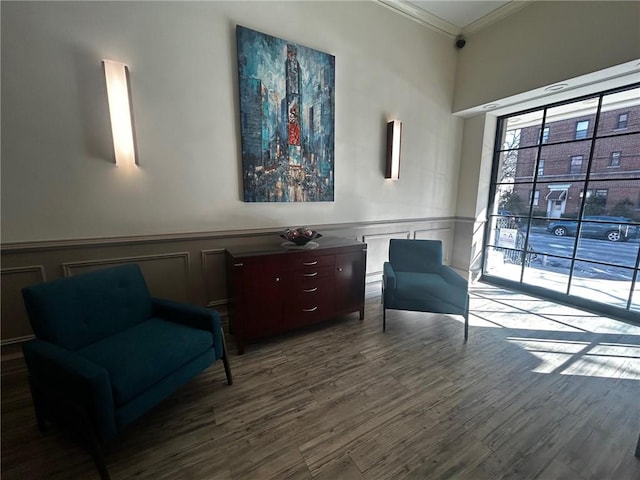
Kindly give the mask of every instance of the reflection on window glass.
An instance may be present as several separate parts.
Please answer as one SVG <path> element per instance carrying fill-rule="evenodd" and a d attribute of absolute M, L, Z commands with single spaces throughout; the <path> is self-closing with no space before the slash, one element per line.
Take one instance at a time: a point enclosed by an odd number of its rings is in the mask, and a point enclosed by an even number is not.
<path fill-rule="evenodd" d="M 523 275 L 523 283 L 527 285 L 531 285 L 544 288 L 554 292 L 563 294 L 567 293 L 569 275 L 571 262 L 570 259 L 556 258 L 537 254 L 537 257 L 529 265 L 525 267 Z"/>
<path fill-rule="evenodd" d="M 589 262 L 577 261 L 575 263 L 569 294 L 610 305 L 625 308 L 630 295 L 631 283 L 633 275 L 633 269 L 601 265 Z"/>
<path fill-rule="evenodd" d="M 615 223 L 614 217 L 600 221 L 589 221 L 599 217 L 585 217 L 581 225 L 576 254 L 576 258 L 630 267 L 635 267 L 640 243 L 636 240 L 638 236 L 637 227 L 627 224 Z"/>

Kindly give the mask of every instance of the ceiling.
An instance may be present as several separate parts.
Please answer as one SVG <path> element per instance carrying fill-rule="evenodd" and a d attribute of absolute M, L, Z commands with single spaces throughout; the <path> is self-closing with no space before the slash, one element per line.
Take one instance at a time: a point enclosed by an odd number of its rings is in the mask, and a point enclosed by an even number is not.
<path fill-rule="evenodd" d="M 487 26 L 492 23 L 513 13 L 528 4 L 532 0 L 470 0 L 442 0 L 438 1 L 424 0 L 377 0 L 382 4 L 421 23 L 452 36 L 471 33 Z"/>

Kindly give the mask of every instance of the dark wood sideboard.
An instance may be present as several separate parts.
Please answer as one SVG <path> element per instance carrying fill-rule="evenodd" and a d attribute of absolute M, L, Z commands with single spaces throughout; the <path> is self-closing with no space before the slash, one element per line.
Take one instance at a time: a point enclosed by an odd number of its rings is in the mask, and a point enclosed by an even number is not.
<path fill-rule="evenodd" d="M 226 250 L 226 260 L 230 329 L 236 340 L 238 354 L 244 353 L 245 343 L 257 339 L 275 335 L 337 316 L 358 311 L 360 320 L 364 319 L 365 273 L 367 247 L 365 243 L 343 238 L 326 236 L 314 240 L 319 246 L 312 249 L 288 249 L 282 246 L 283 240 L 276 234 L 251 244 L 231 248 Z"/>

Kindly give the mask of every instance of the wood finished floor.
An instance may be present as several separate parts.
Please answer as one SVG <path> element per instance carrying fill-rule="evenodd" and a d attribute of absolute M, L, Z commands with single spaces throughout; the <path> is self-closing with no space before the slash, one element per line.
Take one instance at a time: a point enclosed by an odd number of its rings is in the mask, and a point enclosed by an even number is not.
<path fill-rule="evenodd" d="M 382 334 L 379 296 L 368 299 L 363 323 L 354 314 L 304 331 L 249 346 L 244 356 L 237 356 L 230 341 L 234 386 L 227 386 L 221 361 L 214 365 L 130 428 L 117 443 L 106 447 L 106 459 L 113 479 L 272 479 L 361 480 L 394 479 L 640 480 L 640 462 L 633 454 L 640 429 L 640 328 L 492 287 L 480 286 L 471 293 L 470 342 L 464 346 L 461 317 L 388 311 L 388 331 Z M 36 427 L 24 371 L 2 369 L 2 479 L 98 479 L 98 475 L 88 454 L 65 434 L 52 427 L 42 435 Z"/>

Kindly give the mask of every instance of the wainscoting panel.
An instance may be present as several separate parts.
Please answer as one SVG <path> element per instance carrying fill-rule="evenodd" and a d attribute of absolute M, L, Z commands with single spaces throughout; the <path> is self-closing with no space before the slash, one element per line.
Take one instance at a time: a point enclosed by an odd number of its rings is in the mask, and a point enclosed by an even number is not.
<path fill-rule="evenodd" d="M 8 268 L 0 270 L 2 291 L 1 313 L 2 323 L 1 333 L 2 345 L 31 338 L 33 335 L 28 319 L 27 313 L 22 299 L 21 288 L 46 281 L 45 271 L 43 265 L 35 265 L 15 268 Z"/>
<path fill-rule="evenodd" d="M 379 279 L 382 274 L 383 267 L 383 263 L 388 260 L 389 241 L 392 239 L 410 239 L 411 231 L 401 231 L 392 233 L 364 235 L 363 240 L 367 245 L 367 264 L 366 269 L 368 278 L 373 277 Z"/>
<path fill-rule="evenodd" d="M 63 263 L 64 276 L 68 277 L 77 274 L 89 272 L 125 264 L 136 263 L 140 266 L 152 296 L 183 302 L 190 302 L 190 256 L 188 252 L 177 252 L 164 254 L 94 260 Z"/>
<path fill-rule="evenodd" d="M 225 249 L 211 249 L 209 250 L 202 250 L 201 254 L 202 264 L 203 282 L 205 290 L 205 295 L 207 306 L 212 307 L 227 303 L 226 273 L 225 254 Z"/>
<path fill-rule="evenodd" d="M 133 262 L 140 265 L 153 296 L 217 308 L 224 316 L 227 302 L 225 251 L 229 247 L 253 243 L 259 237 L 277 235 L 282 229 L 249 230 L 92 239 L 76 239 L 45 242 L 4 244 L 0 246 L 2 269 L 1 293 L 2 297 L 2 345 L 11 346 L 19 354 L 21 342 L 32 335 L 20 293 L 22 286 Z M 389 240 L 393 238 L 436 238 L 442 240 L 448 261 L 452 253 L 456 218 L 415 219 L 344 224 L 309 225 L 324 235 L 337 236 L 359 240 L 367 243 L 367 285 L 374 285 L 380 281 L 383 263 L 387 260 Z M 3 360 L 10 349 L 2 351 Z"/>
<path fill-rule="evenodd" d="M 449 227 L 436 227 L 436 228 L 417 230 L 414 233 L 414 239 L 439 240 L 443 242 L 443 262 L 448 265 L 451 263 L 451 251 L 453 240 L 453 228 Z"/>

